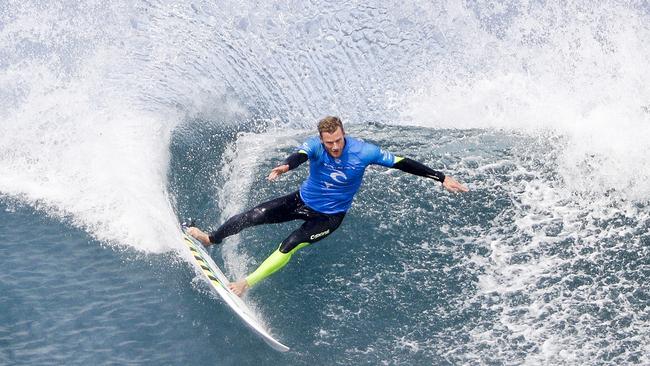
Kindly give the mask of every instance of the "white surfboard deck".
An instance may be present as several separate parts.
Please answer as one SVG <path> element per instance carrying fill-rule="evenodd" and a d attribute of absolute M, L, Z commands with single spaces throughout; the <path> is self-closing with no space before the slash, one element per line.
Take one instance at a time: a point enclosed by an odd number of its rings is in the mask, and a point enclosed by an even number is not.
<path fill-rule="evenodd" d="M 230 282 L 220 269 L 214 262 L 202 244 L 185 232 L 185 228 L 183 228 L 184 238 L 184 242 L 192 254 L 193 262 L 204 276 L 211 288 L 244 322 L 250 329 L 258 335 L 270 346 L 276 350 L 282 352 L 287 352 L 289 348 L 278 341 L 265 329 L 255 315 L 240 297 L 231 292 L 227 287 Z"/>

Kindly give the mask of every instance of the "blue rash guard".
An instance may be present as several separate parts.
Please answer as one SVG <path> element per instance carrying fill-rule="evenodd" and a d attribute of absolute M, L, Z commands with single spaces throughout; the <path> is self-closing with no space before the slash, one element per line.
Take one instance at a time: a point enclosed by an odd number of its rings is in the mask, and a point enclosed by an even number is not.
<path fill-rule="evenodd" d="M 391 168 L 396 162 L 396 157 L 391 153 L 382 150 L 375 145 L 362 140 L 346 136 L 344 149 L 340 158 L 335 158 L 330 155 L 322 144 L 319 138 L 315 136 L 309 139 L 295 150 L 307 155 L 310 162 L 310 174 L 306 181 L 301 185 L 300 196 L 307 206 L 321 213 L 332 214 L 346 212 L 351 206 L 354 196 L 360 188 L 365 170 L 368 165 L 375 164 Z"/>

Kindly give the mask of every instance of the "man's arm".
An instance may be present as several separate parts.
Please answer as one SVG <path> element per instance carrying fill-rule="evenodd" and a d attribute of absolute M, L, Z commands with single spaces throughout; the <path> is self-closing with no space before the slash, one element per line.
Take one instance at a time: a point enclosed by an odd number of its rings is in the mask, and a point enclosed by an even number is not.
<path fill-rule="evenodd" d="M 393 167 L 394 168 L 401 170 L 405 172 L 419 176 L 430 178 L 442 183 L 445 179 L 445 175 L 441 172 L 432 169 L 421 163 L 411 159 L 410 158 L 396 157 Z"/>
<path fill-rule="evenodd" d="M 305 152 L 301 150 L 296 152 L 295 152 L 290 155 L 285 159 L 284 163 L 289 166 L 289 170 L 291 170 L 297 167 L 308 160 L 308 156 L 306 152 Z"/>
<path fill-rule="evenodd" d="M 395 162 L 392 167 L 408 173 L 432 179 L 436 181 L 441 182 L 446 189 L 451 192 L 467 192 L 468 189 L 451 177 L 447 176 L 441 172 L 434 170 L 419 162 L 408 158 L 399 157 L 395 157 Z"/>
<path fill-rule="evenodd" d="M 302 150 L 299 151 L 295 152 L 288 156 L 283 163 L 283 164 L 273 168 L 267 179 L 270 180 L 274 180 L 281 175 L 297 167 L 308 160 L 308 154 Z"/>

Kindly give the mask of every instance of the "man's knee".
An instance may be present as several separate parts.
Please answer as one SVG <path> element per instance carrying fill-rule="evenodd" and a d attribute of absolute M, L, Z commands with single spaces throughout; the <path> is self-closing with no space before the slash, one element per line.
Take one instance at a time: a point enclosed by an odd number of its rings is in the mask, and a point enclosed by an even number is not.
<path fill-rule="evenodd" d="M 307 244 L 311 244 L 327 237 L 334 229 L 327 228 L 319 232 L 305 232 L 302 228 L 295 231 L 281 243 L 279 250 L 283 253 L 288 253 L 298 246 L 303 243 Z"/>
<path fill-rule="evenodd" d="M 282 242 L 279 248 L 279 251 L 284 254 L 287 254 L 301 243 L 301 238 L 299 234 L 294 232 Z"/>
<path fill-rule="evenodd" d="M 295 252 L 300 249 L 311 244 L 310 242 L 301 242 L 299 243 L 292 243 L 291 245 L 287 245 L 281 244 L 279 249 L 277 250 L 281 253 L 286 255 L 287 254 L 290 256 Z"/>
<path fill-rule="evenodd" d="M 264 207 L 256 207 L 252 209 L 247 213 L 248 219 L 249 221 L 255 224 L 263 223 L 265 220 L 267 213 L 267 209 Z"/>

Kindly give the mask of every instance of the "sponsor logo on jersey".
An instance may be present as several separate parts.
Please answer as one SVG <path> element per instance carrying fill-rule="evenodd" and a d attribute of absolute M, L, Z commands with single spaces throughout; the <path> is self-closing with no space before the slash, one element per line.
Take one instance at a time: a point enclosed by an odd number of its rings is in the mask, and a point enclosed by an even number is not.
<path fill-rule="evenodd" d="M 383 158 L 383 160 L 393 160 L 393 155 L 389 152 L 387 152 L 382 149 L 380 149 L 380 153 L 382 154 Z"/>

